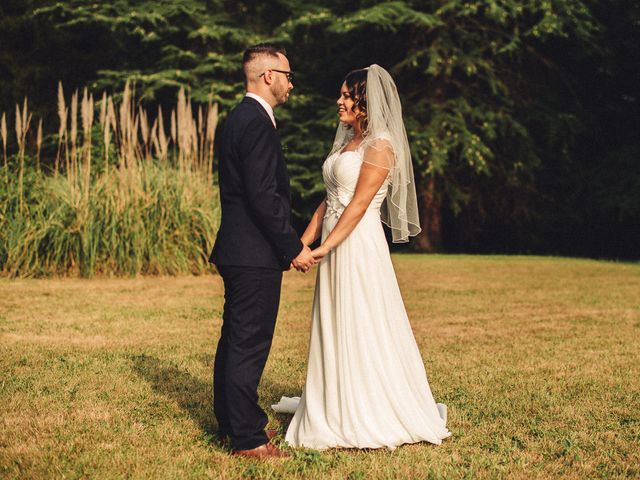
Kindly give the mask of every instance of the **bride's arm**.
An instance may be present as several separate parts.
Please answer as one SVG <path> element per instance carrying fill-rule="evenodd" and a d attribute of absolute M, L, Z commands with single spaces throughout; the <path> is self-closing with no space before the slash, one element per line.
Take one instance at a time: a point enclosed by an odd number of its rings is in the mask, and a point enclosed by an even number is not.
<path fill-rule="evenodd" d="M 301 238 L 302 243 L 307 246 L 311 245 L 321 234 L 323 221 L 326 210 L 326 196 L 319 205 L 315 211 L 306 229 Z"/>
<path fill-rule="evenodd" d="M 341 243 L 355 228 L 364 215 L 372 200 L 383 184 L 389 172 L 389 168 L 383 167 L 381 162 L 363 162 L 361 168 L 353 198 L 342 214 L 338 222 L 321 246 L 311 252 L 317 260 L 323 257 L 330 251 Z"/>

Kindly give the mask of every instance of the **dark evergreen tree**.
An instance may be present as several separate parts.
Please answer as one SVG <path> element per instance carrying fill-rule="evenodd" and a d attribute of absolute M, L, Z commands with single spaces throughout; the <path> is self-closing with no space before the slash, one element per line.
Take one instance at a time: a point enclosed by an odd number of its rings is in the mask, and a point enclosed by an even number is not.
<path fill-rule="evenodd" d="M 219 101 L 222 115 L 241 98 L 243 89 L 240 59 L 246 45 L 268 40 L 286 44 L 296 76 L 290 103 L 278 111 L 279 126 L 287 151 L 295 196 L 294 206 L 301 220 L 307 217 L 324 195 L 319 168 L 331 144 L 337 121 L 334 102 L 342 79 L 349 70 L 377 63 L 389 70 L 398 83 L 414 158 L 424 232 L 414 243 L 419 250 L 530 251 L 602 255 L 617 238 L 616 255 L 632 255 L 631 233 L 640 216 L 637 127 L 639 120 L 638 2 L 619 0 L 595 3 L 584 0 L 523 1 L 509 0 L 482 2 L 417 0 L 393 1 L 270 0 L 263 2 L 212 0 L 117 0 L 113 2 L 91 2 L 87 0 L 5 0 L 0 7 L 0 110 L 12 111 L 17 100 L 27 95 L 35 109 L 50 116 L 46 123 L 53 131 L 57 80 L 62 80 L 68 89 L 88 85 L 97 93 L 102 89 L 118 91 L 127 79 L 135 81 L 138 98 L 143 102 L 172 103 L 178 86 L 188 86 L 194 101 Z M 601 239 L 582 246 L 575 240 L 579 235 Z"/>

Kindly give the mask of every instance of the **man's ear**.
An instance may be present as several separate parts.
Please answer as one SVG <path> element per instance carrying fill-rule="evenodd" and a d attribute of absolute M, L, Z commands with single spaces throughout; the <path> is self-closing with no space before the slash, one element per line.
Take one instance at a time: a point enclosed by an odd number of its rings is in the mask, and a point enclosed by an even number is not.
<path fill-rule="evenodd" d="M 267 85 L 271 85 L 273 82 L 273 71 L 270 69 L 265 69 L 264 71 L 264 75 L 263 75 L 265 82 Z"/>

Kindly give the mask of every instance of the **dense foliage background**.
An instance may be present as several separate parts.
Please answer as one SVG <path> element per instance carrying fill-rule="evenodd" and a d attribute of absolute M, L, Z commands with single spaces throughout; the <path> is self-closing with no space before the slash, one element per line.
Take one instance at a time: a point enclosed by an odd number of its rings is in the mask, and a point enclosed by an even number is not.
<path fill-rule="evenodd" d="M 121 91 L 126 80 L 134 81 L 138 101 L 152 112 L 157 104 L 172 108 L 179 86 L 187 87 L 194 102 L 218 102 L 221 125 L 228 110 L 243 96 L 240 57 L 245 46 L 267 40 L 284 43 L 297 76 L 291 102 L 277 112 L 295 192 L 294 205 L 301 225 L 322 198 L 321 166 L 337 123 L 334 103 L 341 80 L 349 70 L 377 63 L 391 71 L 399 86 L 414 158 L 424 232 L 411 245 L 422 251 L 523 252 L 630 258 L 640 258 L 640 106 L 640 6 L 633 0 L 460 1 L 376 1 L 270 0 L 259 2 L 212 0 L 116 0 L 108 2 L 33 0 L 4 0 L 0 6 L 0 112 L 7 112 L 10 126 L 15 105 L 25 97 L 45 125 L 41 164 L 51 168 L 56 152 L 56 89 L 60 79 L 68 90 L 88 86 L 96 97 Z M 32 128 L 26 144 L 36 145 L 36 131 Z"/>

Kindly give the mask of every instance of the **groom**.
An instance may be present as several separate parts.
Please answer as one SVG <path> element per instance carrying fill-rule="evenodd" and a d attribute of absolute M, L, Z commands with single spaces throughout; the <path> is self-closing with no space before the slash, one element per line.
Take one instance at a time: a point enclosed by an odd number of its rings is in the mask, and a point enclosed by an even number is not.
<path fill-rule="evenodd" d="M 269 442 L 275 432 L 265 432 L 268 417 L 258 404 L 257 389 L 271 346 L 279 302 L 283 269 L 287 270 L 292 266 L 305 273 L 315 262 L 308 247 L 303 245 L 290 223 L 291 212 L 289 179 L 272 108 L 285 103 L 292 88 L 290 67 L 284 48 L 261 43 L 244 51 L 243 68 L 247 93 L 242 102 L 231 111 L 225 123 L 220 144 L 219 180 L 222 215 L 221 224 L 210 259 L 216 266 L 224 282 L 225 298 L 222 330 L 215 357 L 214 372 L 214 410 L 218 423 L 220 437 L 230 436 L 233 454 L 257 458 L 284 457 L 288 455 Z"/>

